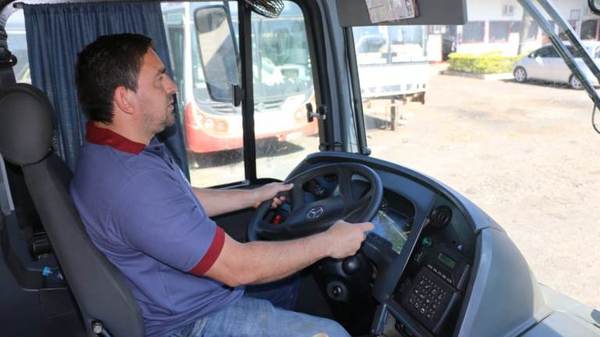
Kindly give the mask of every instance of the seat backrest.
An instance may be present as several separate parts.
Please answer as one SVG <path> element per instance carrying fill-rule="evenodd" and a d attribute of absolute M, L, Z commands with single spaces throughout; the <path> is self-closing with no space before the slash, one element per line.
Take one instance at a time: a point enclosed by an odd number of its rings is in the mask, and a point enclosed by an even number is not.
<path fill-rule="evenodd" d="M 66 280 L 78 304 L 88 329 L 94 320 L 101 321 L 106 329 L 114 336 L 135 337 L 144 337 L 144 328 L 139 308 L 123 276 L 95 247 L 89 238 L 68 192 L 70 171 L 58 156 L 53 153 L 51 146 L 53 127 L 53 113 L 52 108 L 45 94 L 30 85 L 19 84 L 0 92 L 0 152 L 7 161 L 22 168 L 27 188 L 49 238 Z"/>
<path fill-rule="evenodd" d="M 14 206 L 8 182 L 8 178 L 3 157 L 0 152 L 0 211 L 0 215 L 7 216 L 14 210 Z M 2 228 L 0 225 L 0 229 Z"/>
<path fill-rule="evenodd" d="M 21 167 L 10 163 L 5 163 L 7 181 L 10 187 L 11 196 L 14 202 L 14 210 L 19 226 L 24 237 L 27 241 L 29 245 L 35 234 L 43 232 L 43 227 L 34 206 L 26 186 Z"/>

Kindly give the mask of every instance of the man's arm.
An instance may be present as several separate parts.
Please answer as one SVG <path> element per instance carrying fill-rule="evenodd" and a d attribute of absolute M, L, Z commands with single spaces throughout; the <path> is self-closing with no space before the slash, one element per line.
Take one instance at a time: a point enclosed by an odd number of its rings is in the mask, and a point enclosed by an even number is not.
<path fill-rule="evenodd" d="M 271 183 L 252 189 L 235 189 L 227 190 L 205 189 L 193 187 L 194 193 L 204 208 L 208 216 L 210 217 L 250 207 L 257 207 L 262 202 L 269 199 L 273 199 L 280 192 L 290 190 L 293 184 Z M 278 199 L 273 201 L 275 207 L 281 202 Z"/>
<path fill-rule="evenodd" d="M 226 235 L 222 250 L 217 259 L 207 272 L 203 275 L 219 281 L 232 287 L 249 284 L 259 284 L 281 279 L 302 269 L 325 257 L 342 258 L 355 254 L 366 237 L 365 233 L 374 227 L 371 223 L 352 224 L 342 221 L 338 221 L 328 230 L 322 233 L 295 240 L 275 242 L 258 241 L 246 243 L 240 243 Z"/>

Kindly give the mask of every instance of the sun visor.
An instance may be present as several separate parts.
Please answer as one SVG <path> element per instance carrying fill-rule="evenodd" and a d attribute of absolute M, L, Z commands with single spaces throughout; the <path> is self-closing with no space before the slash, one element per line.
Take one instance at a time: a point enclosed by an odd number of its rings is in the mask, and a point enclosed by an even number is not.
<path fill-rule="evenodd" d="M 367 5 L 367 0 L 337 0 L 338 16 L 342 27 L 381 25 L 447 25 L 462 25 L 466 23 L 467 19 L 466 4 L 466 0 L 416 0 L 417 17 L 377 23 L 373 23 Z M 383 2 L 392 1 L 390 0 L 384 0 Z M 400 1 L 410 1 L 408 0 L 397 0 Z"/>

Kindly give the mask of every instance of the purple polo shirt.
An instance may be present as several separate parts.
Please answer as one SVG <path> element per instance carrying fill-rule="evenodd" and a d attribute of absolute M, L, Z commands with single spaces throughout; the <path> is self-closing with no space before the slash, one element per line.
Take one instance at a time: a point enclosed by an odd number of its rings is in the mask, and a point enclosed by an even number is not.
<path fill-rule="evenodd" d="M 148 336 L 160 336 L 175 328 L 222 308 L 242 296 L 244 288 L 231 288 L 219 282 L 203 276 L 218 258 L 224 243 L 224 232 L 206 214 L 180 169 L 173 161 L 164 144 L 154 140 L 147 146 L 134 142 L 111 131 L 88 123 L 85 143 L 81 150 L 75 174 L 70 187 L 70 192 L 92 242 L 125 276 L 140 307 Z"/>

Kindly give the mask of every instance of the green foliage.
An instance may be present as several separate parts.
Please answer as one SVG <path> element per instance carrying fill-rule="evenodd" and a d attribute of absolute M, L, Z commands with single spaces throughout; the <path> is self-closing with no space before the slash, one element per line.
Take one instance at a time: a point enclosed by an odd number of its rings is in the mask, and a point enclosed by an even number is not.
<path fill-rule="evenodd" d="M 479 55 L 463 53 L 453 53 L 449 55 L 449 70 L 471 73 L 482 74 L 508 73 L 512 72 L 515 62 L 521 58 L 521 56 L 504 56 L 498 53 L 488 53 Z"/>

